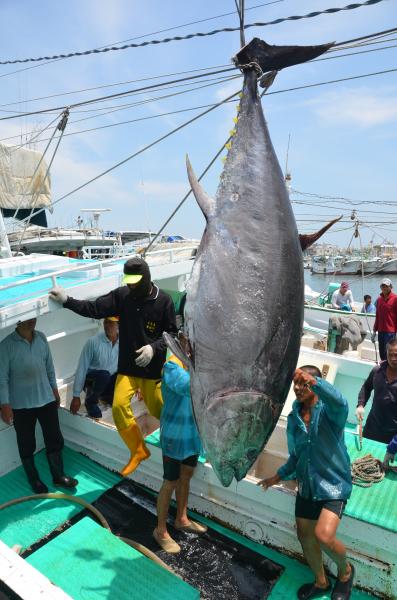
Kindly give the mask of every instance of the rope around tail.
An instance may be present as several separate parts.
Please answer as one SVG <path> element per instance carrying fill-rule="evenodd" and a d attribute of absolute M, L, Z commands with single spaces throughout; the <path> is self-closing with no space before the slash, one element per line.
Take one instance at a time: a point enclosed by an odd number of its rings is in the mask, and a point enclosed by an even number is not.
<path fill-rule="evenodd" d="M 352 483 L 361 487 L 370 487 L 373 483 L 378 483 L 384 479 L 385 473 L 381 466 L 381 462 L 370 454 L 368 454 L 360 458 L 356 459 L 351 466 Z"/>

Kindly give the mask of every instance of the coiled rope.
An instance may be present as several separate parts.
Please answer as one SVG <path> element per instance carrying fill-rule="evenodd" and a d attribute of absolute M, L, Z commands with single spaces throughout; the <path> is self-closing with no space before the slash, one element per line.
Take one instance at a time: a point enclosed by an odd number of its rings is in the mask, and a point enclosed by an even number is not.
<path fill-rule="evenodd" d="M 374 483 L 378 483 L 384 479 L 385 475 L 381 461 L 370 454 L 364 456 L 353 461 L 351 468 L 352 481 L 354 485 L 362 487 L 371 487 Z"/>

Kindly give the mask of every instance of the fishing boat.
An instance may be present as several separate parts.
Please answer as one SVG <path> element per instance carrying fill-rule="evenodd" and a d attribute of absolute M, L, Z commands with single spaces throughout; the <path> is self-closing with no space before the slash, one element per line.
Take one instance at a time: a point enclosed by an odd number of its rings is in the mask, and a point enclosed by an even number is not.
<path fill-rule="evenodd" d="M 230 488 L 222 487 L 209 463 L 202 456 L 191 484 L 190 505 L 197 519 L 208 524 L 210 532 L 220 532 L 235 545 L 248 548 L 260 558 L 270 560 L 286 569 L 275 583 L 270 598 L 284 598 L 289 597 L 288 586 L 295 586 L 309 574 L 299 562 L 302 558 L 295 531 L 294 514 L 295 482 L 282 482 L 265 493 L 257 485 L 258 481 L 271 475 L 286 459 L 288 453 L 286 442 L 286 419 L 294 397 L 291 390 L 277 426 L 267 446 L 245 478 Z M 52 310 L 45 296 L 41 293 L 32 298 L 2 306 L 0 313 L 3 333 L 10 329 L 17 318 L 39 313 L 38 329 L 47 333 L 57 369 L 57 378 L 62 400 L 60 419 L 66 445 L 66 457 L 75 468 L 76 477 L 84 479 L 87 470 L 98 478 L 98 487 L 103 477 L 120 489 L 118 480 L 111 475 L 125 463 L 125 448 L 112 422 L 110 411 L 104 411 L 102 420 L 96 421 L 86 418 L 83 408 L 77 416 L 70 415 L 68 408 L 72 393 L 71 384 L 79 346 L 99 328 L 96 321 L 82 318 L 64 309 Z M 384 481 L 370 488 L 354 488 L 339 530 L 341 538 L 347 547 L 349 558 L 355 564 L 357 575 L 356 582 L 361 588 L 385 598 L 397 598 L 397 515 L 392 498 L 397 475 L 388 475 Z M 302 346 L 298 364 L 314 364 L 320 368 L 325 378 L 343 391 L 349 403 L 349 415 L 346 430 L 346 443 L 352 460 L 369 452 L 382 459 L 385 449 L 384 445 L 364 439 L 360 451 L 356 432 L 355 409 L 358 391 L 373 366 L 371 362 L 339 356 Z M 71 522 L 53 543 L 37 539 L 39 550 L 31 554 L 27 563 L 0 540 L 0 556 L 1 573 L 8 588 L 18 592 L 20 598 L 32 599 L 31 586 L 33 580 L 43 598 L 71 598 L 31 567 L 41 568 L 39 559 L 49 561 L 48 555 L 69 548 L 68 541 L 76 527 L 84 529 L 83 521 Z M 134 487 L 125 489 L 124 494 L 131 494 L 141 510 L 155 510 L 149 491 L 157 492 L 162 484 L 162 458 L 159 442 L 158 422 L 142 412 L 142 402 L 134 405 L 152 455 L 131 477 Z M 0 475 L 2 482 L 0 497 L 26 492 L 20 470 L 13 429 L 0 422 Z M 6 509 L 0 515 L 0 539 L 9 541 L 9 525 Z M 72 293 L 82 298 L 89 291 L 79 282 Z M 352 598 L 371 598 L 354 591 Z M 15 544 L 22 538 L 12 528 Z M 99 544 L 98 530 L 89 533 Z M 39 503 L 40 510 L 50 511 L 50 507 Z M 56 328 L 56 322 L 64 324 L 64 332 Z M 40 437 L 38 451 L 44 447 Z M 382 510 L 387 502 L 388 510 Z M 21 510 L 18 517 L 23 520 Z"/>
<path fill-rule="evenodd" d="M 352 258 L 350 259 L 345 259 L 340 266 L 336 274 L 341 275 L 350 275 L 357 274 L 361 268 L 361 266 L 362 262 L 360 258 Z"/>
<path fill-rule="evenodd" d="M 312 274 L 335 274 L 340 271 L 341 266 L 343 258 L 338 256 L 324 255 L 312 256 L 311 269 Z"/>
<path fill-rule="evenodd" d="M 376 273 L 383 272 L 383 267 L 384 261 L 379 257 L 375 257 L 373 258 L 369 258 L 363 259 L 362 264 L 359 270 L 360 275 L 363 271 L 364 275 Z"/>
<path fill-rule="evenodd" d="M 390 258 L 383 263 L 381 271 L 382 273 L 391 274 L 396 274 L 397 272 L 397 258 Z"/>
<path fill-rule="evenodd" d="M 305 285 L 305 293 L 304 318 L 306 325 L 326 335 L 329 327 L 329 321 L 332 316 L 341 316 L 341 311 L 332 308 L 331 300 L 333 292 L 340 287 L 340 283 L 330 282 L 326 291 L 319 293 L 312 291 L 309 285 Z M 359 317 L 362 325 L 367 331 L 367 337 L 370 338 L 375 320 L 375 315 L 370 313 L 361 313 L 362 303 L 354 302 L 355 315 Z"/>

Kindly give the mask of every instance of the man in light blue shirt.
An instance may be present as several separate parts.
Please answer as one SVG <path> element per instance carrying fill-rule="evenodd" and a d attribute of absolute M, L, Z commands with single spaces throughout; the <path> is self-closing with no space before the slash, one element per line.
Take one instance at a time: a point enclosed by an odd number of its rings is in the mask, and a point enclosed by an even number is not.
<path fill-rule="evenodd" d="M 34 463 L 34 453 L 36 448 L 35 427 L 38 420 L 42 429 L 48 461 L 54 484 L 68 488 L 74 488 L 78 482 L 64 473 L 62 454 L 64 442 L 58 419 L 58 409 L 60 400 L 50 348 L 44 334 L 35 330 L 36 318 L 17 323 L 16 330 L 0 342 L 0 396 L 1 418 L 9 425 L 14 425 L 20 457 L 29 482 L 35 493 L 47 493 L 49 488 L 41 481 Z"/>
<path fill-rule="evenodd" d="M 103 324 L 105 330 L 97 334 L 88 340 L 82 350 L 75 376 L 73 391 L 73 397 L 70 408 L 71 413 L 76 415 L 81 405 L 80 394 L 86 385 L 87 391 L 85 402 L 88 415 L 93 418 L 102 418 L 102 413 L 98 405 L 99 396 L 103 398 L 110 404 L 112 403 L 116 378 L 119 352 L 119 330 L 118 317 L 106 317 Z"/>

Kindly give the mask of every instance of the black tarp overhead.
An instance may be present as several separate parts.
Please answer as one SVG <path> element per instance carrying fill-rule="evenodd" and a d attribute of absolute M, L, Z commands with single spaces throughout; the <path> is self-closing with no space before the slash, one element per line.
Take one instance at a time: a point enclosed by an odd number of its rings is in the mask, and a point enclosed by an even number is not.
<path fill-rule="evenodd" d="M 6 209 L 2 208 L 1 210 L 4 218 L 15 218 L 22 221 L 23 220 L 29 218 L 29 224 L 35 225 L 43 227 L 47 227 L 47 217 L 45 211 L 40 209 L 33 209 L 33 213 L 30 209 L 17 209 L 19 210 L 11 209 Z"/>

